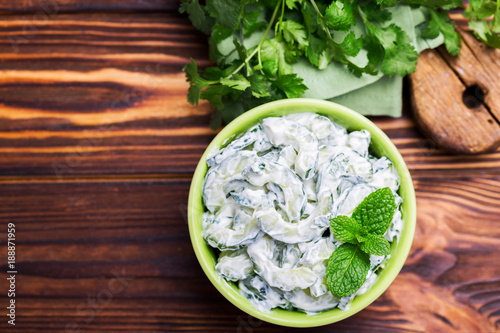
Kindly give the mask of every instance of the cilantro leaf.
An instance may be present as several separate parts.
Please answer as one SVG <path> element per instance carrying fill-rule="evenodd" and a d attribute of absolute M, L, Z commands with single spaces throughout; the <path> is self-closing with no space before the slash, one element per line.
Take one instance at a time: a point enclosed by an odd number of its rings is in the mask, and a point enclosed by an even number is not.
<path fill-rule="evenodd" d="M 243 91 L 251 86 L 250 82 L 242 75 L 240 74 L 234 74 L 232 77 L 228 78 L 222 78 L 219 82 L 223 85 L 234 89 Z"/>
<path fill-rule="evenodd" d="M 217 63 L 218 63 L 220 60 L 222 64 L 223 62 L 221 61 L 224 57 L 220 52 L 218 49 L 218 45 L 214 38 L 210 37 L 209 40 L 209 58 L 212 62 Z"/>
<path fill-rule="evenodd" d="M 306 32 L 304 26 L 301 24 L 291 20 L 283 21 L 280 26 L 283 33 L 283 37 L 287 43 L 292 43 L 296 42 L 299 49 L 304 49 L 308 45 L 308 41 L 306 37 Z"/>
<path fill-rule="evenodd" d="M 362 47 L 363 42 L 362 39 L 357 39 L 353 31 L 351 31 L 344 39 L 340 46 L 344 53 L 348 56 L 355 57 L 360 51 Z"/>
<path fill-rule="evenodd" d="M 491 1 L 477 0 L 470 0 L 470 6 L 466 7 L 464 13 L 464 17 L 471 18 L 480 19 L 484 19 L 488 18 L 493 15 L 494 15 L 497 7 L 495 2 Z"/>
<path fill-rule="evenodd" d="M 405 3 L 416 5 L 424 6 L 430 8 L 437 8 L 439 7 L 447 9 L 451 9 L 456 7 L 457 5 L 457 1 L 455 0 L 404 0 Z"/>
<path fill-rule="evenodd" d="M 399 0 L 376 0 L 377 4 L 379 4 L 383 6 L 384 7 L 392 7 L 396 5 L 398 1 Z"/>
<path fill-rule="evenodd" d="M 241 10 L 241 5 L 238 0 L 206 0 L 206 8 L 210 15 L 212 17 L 217 20 L 218 23 L 232 29 L 235 29 L 239 22 L 239 14 Z"/>
<path fill-rule="evenodd" d="M 462 0 L 451 0 L 451 3 L 445 5 L 439 6 L 441 8 L 445 10 L 450 10 L 459 7 L 463 7 L 464 4 L 463 4 Z"/>
<path fill-rule="evenodd" d="M 374 21 L 380 23 L 384 23 L 392 18 L 392 14 L 388 10 L 384 9 L 380 6 L 380 4 L 373 2 L 368 2 L 363 5 L 363 13 L 365 13 L 367 20 L 372 21 Z"/>
<path fill-rule="evenodd" d="M 212 81 L 218 80 L 223 77 L 225 76 L 224 73 L 224 71 L 218 67 L 214 66 L 213 67 L 209 67 L 205 69 L 204 73 L 203 73 L 205 78 L 208 80 L 214 80 Z"/>
<path fill-rule="evenodd" d="M 387 187 L 380 189 L 373 192 L 362 201 L 353 212 L 352 217 L 362 225 L 366 231 L 366 232 L 379 235 L 383 235 L 388 229 L 392 221 L 396 207 L 395 198 L 390 188 Z"/>
<path fill-rule="evenodd" d="M 309 34 L 311 34 L 315 33 L 318 29 L 319 25 L 318 20 L 318 15 L 315 10 L 315 9 L 310 2 L 304 2 L 302 5 L 301 9 L 301 13 L 303 17 L 304 23 L 305 26 Z"/>
<path fill-rule="evenodd" d="M 251 12 L 246 12 L 244 18 L 243 16 L 242 27 L 243 35 L 246 37 L 250 36 L 252 33 L 258 30 L 266 27 L 266 23 L 264 21 L 260 21 L 258 20 L 261 13 L 262 12 L 256 11 L 249 11 Z"/>
<path fill-rule="evenodd" d="M 292 74 L 282 75 L 272 82 L 271 86 L 278 89 L 284 93 L 288 98 L 295 98 L 299 97 L 308 89 L 306 85 L 303 84 L 303 79 L 298 77 L 297 78 L 297 74 Z"/>
<path fill-rule="evenodd" d="M 443 10 L 461 5 L 461 0 L 343 0 L 329 1 L 281 0 L 180 0 L 179 12 L 187 14 L 195 27 L 208 35 L 209 57 L 217 66 L 200 71 L 192 60 L 183 69 L 189 82 L 188 101 L 196 106 L 200 98 L 208 101 L 217 110 L 212 121 L 213 126 L 230 121 L 249 108 L 274 100 L 302 95 L 307 88 L 301 79 L 294 74 L 293 64 L 303 60 L 323 71 L 333 61 L 343 65 L 356 76 L 376 74 L 380 71 L 389 76 L 396 74 L 402 76 L 414 71 L 418 55 L 408 35 L 398 26 L 390 23 L 391 12 L 385 8 L 399 5 L 425 9 L 426 15 L 421 26 L 424 36 L 430 38 L 443 35 L 448 53 L 459 54 L 461 39 L 452 22 Z M 471 0 L 464 14 L 469 20 L 469 25 L 476 37 L 488 45 L 500 48 L 500 8 L 495 0 Z M 361 50 L 366 51 L 368 63 L 362 67 L 351 59 L 357 56 Z M 338 38 L 339 31 L 343 37 L 341 43 Z M 365 236 L 356 234 L 357 241 Z M 233 44 L 228 43 L 228 38 L 233 38 Z"/>
<path fill-rule="evenodd" d="M 283 42 L 275 38 L 269 40 L 265 40 L 262 46 L 260 54 L 262 61 L 264 62 L 263 67 L 264 70 L 269 77 L 273 77 L 278 74 L 280 75 L 291 74 L 293 71 L 291 65 L 286 61 L 285 56 L 286 47 Z"/>
<path fill-rule="evenodd" d="M 327 54 L 327 46 L 328 46 L 327 42 L 323 39 L 318 38 L 311 34 L 308 36 L 309 42 L 305 50 L 305 53 L 308 59 L 312 64 L 320 69 L 325 69 L 330 61 L 330 59 Z"/>
<path fill-rule="evenodd" d="M 461 42 L 461 38 L 458 32 L 454 28 L 454 21 L 450 21 L 447 12 L 439 12 L 433 9 L 429 9 L 431 19 L 428 24 L 427 29 L 423 32 L 423 36 L 429 38 L 436 38 L 440 32 L 443 34 L 445 42 L 445 46 L 449 53 L 453 55 L 459 55 L 460 51 Z"/>
<path fill-rule="evenodd" d="M 232 29 L 226 27 L 221 25 L 217 24 L 213 26 L 212 31 L 212 37 L 216 43 L 219 43 L 232 35 Z"/>
<path fill-rule="evenodd" d="M 331 230 L 335 237 L 337 239 L 342 242 L 345 242 L 353 244 L 357 244 L 358 242 L 356 236 L 360 231 L 361 227 L 359 223 L 354 219 L 346 216 L 338 216 L 330 220 Z"/>
<path fill-rule="evenodd" d="M 325 16 L 324 14 L 325 21 L 328 27 L 340 31 L 347 31 L 350 27 L 356 23 L 355 15 L 352 4 L 349 0 L 345 0 L 341 1 L 333 1 L 326 9 Z"/>
<path fill-rule="evenodd" d="M 209 125 L 210 125 L 210 128 L 216 130 L 220 128 L 222 124 L 222 117 L 220 112 L 214 112 L 212 115 Z"/>
<path fill-rule="evenodd" d="M 179 9 L 179 13 L 187 13 L 190 20 L 196 28 L 206 34 L 210 34 L 210 31 L 214 23 L 213 19 L 207 16 L 204 10 L 204 6 L 200 5 L 198 0 L 188 0 L 182 2 Z"/>
<path fill-rule="evenodd" d="M 379 256 L 386 255 L 390 254 L 390 246 L 389 242 L 385 239 L 383 235 L 367 234 L 359 245 L 361 250 L 368 254 L 378 255 Z"/>
<path fill-rule="evenodd" d="M 188 102 L 194 105 L 198 105 L 201 90 L 212 83 L 214 82 L 208 81 L 199 76 L 197 66 L 193 59 L 191 57 L 191 62 L 184 66 L 182 70 L 186 72 L 187 81 L 191 83 L 188 91 L 187 99 L 188 97 Z"/>
<path fill-rule="evenodd" d="M 367 274 L 370 268 L 370 264 L 369 255 L 360 250 L 358 246 L 352 244 L 344 243 L 337 248 L 332 254 L 328 262 L 327 271 L 327 284 L 328 288 L 335 297 L 339 298 L 348 296 L 356 292 L 363 284 L 366 280 Z"/>
<path fill-rule="evenodd" d="M 253 75 L 248 78 L 252 92 L 252 95 L 257 98 L 267 97 L 271 95 L 270 94 L 266 78 L 262 75 L 257 73 L 254 73 Z"/>
<path fill-rule="evenodd" d="M 498 4 L 493 18 L 491 24 L 491 30 L 495 33 L 500 33 L 500 4 Z"/>
<path fill-rule="evenodd" d="M 392 24 L 386 27 L 379 27 L 372 24 L 367 24 L 366 26 L 370 34 L 375 38 L 376 38 L 384 50 L 384 56 L 382 62 L 382 70 L 386 75 L 390 76 L 397 74 L 401 76 L 411 73 L 415 70 L 418 54 L 411 43 L 411 41 L 407 34 L 398 26 Z"/>
<path fill-rule="evenodd" d="M 493 47 L 500 48 L 500 36 L 491 29 L 491 28 L 486 21 L 470 20 L 469 25 L 470 29 L 473 31 L 475 36 L 477 37 L 487 45 Z"/>
<path fill-rule="evenodd" d="M 218 85 L 211 85 L 209 86 L 201 92 L 200 97 L 210 102 L 213 107 L 219 110 L 224 108 L 224 104 L 222 98 L 224 96 L 229 94 L 233 91 L 229 86 L 217 84 Z"/>
<path fill-rule="evenodd" d="M 286 5 L 290 10 L 297 9 L 297 7 L 295 3 L 300 3 L 304 1 L 302 0 L 285 0 Z"/>
<path fill-rule="evenodd" d="M 391 76 L 395 74 L 402 76 L 409 74 L 414 72 L 416 68 L 416 63 L 418 56 L 418 54 L 413 47 L 414 46 L 408 47 L 403 46 L 399 45 L 401 46 L 386 49 L 384 59 L 382 63 L 382 70 L 386 75 Z"/>

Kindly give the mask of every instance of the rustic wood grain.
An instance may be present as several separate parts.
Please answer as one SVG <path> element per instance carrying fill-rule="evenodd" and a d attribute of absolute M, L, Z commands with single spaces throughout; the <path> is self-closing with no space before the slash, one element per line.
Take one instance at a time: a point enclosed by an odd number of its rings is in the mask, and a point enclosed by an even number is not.
<path fill-rule="evenodd" d="M 29 39 L 26 37 L 13 47 L 8 39 L 14 36 L 24 36 L 22 27 L 30 21 L 16 16 L 0 18 L 9 27 L 0 36 L 0 86 L 0 158 L 5 159 L 0 167 L 2 174 L 19 175 L 27 174 L 56 175 L 131 173 L 191 172 L 214 133 L 207 128 L 211 111 L 206 104 L 194 108 L 186 103 L 186 90 L 188 86 L 180 69 L 194 56 L 202 64 L 206 63 L 207 45 L 186 19 L 174 14 L 124 14 L 58 15 Z M 78 33 L 83 33 L 86 38 L 77 38 Z"/>
<path fill-rule="evenodd" d="M 264 323 L 240 311 L 221 296 L 204 275 L 193 253 L 185 215 L 190 179 L 201 154 L 216 133 L 208 128 L 211 110 L 205 103 L 197 107 L 188 105 L 185 98 L 187 87 L 181 68 L 192 56 L 203 66 L 208 66 L 206 38 L 192 28 L 186 17 L 177 14 L 178 1 L 141 0 L 105 1 L 56 0 L 60 5 L 42 26 L 33 14 L 52 1 L 0 1 L 0 47 L 0 304 L 6 304 L 6 252 L 4 248 L 7 222 L 17 223 L 17 332 L 432 332 L 492 332 L 500 330 L 500 264 L 495 253 L 500 252 L 500 150 L 475 156 L 449 154 L 421 135 L 412 117 L 407 85 L 404 98 L 403 118 L 371 117 L 399 148 L 412 174 L 417 194 L 418 222 L 412 251 L 403 270 L 388 290 L 368 308 L 349 319 L 320 328 L 295 330 Z M 0 320 L 0 332 L 13 331 L 5 320 Z"/>
<path fill-rule="evenodd" d="M 193 172 L 198 160 L 214 133 L 207 128 L 211 110 L 205 103 L 200 107 L 189 106 L 185 101 L 185 92 L 188 86 L 180 70 L 192 55 L 203 65 L 207 65 L 207 46 L 203 36 L 196 32 L 187 19 L 176 14 L 86 14 L 56 15 L 30 39 L 19 43 L 19 51 L 15 53 L 8 37 L 23 36 L 23 26 L 30 21 L 20 16 L 0 17 L 8 27 L 1 37 L 4 41 L 0 48 L 0 158 L 6 157 L 0 167 L 3 175 L 42 175 L 63 176 L 97 174 L 144 174 Z M 481 169 L 487 172 L 499 159 L 500 155 L 496 154 L 470 159 L 462 156 L 453 157 L 438 149 L 432 141 L 423 139 L 408 118 L 397 120 L 381 118 L 377 123 L 389 134 L 407 161 L 411 170 L 454 173 L 456 168 Z M 82 31 L 88 37 L 84 40 L 78 40 L 73 36 Z M 67 44 L 69 39 L 82 45 Z M 186 42 L 194 48 L 184 48 Z"/>
<path fill-rule="evenodd" d="M 257 332 L 286 332 L 290 330 L 263 323 L 249 317 L 235 308 L 218 293 L 201 271 L 190 244 L 185 212 L 189 181 L 154 178 L 146 180 L 125 179 L 118 181 L 105 179 L 100 180 L 68 181 L 62 183 L 13 181 L 0 183 L 0 221 L 15 221 L 19 243 L 18 264 L 19 320 L 26 329 L 50 332 L 63 329 L 67 323 L 76 323 L 81 330 L 158 330 L 195 332 L 201 330 L 218 332 L 250 328 Z M 419 211 L 416 235 L 412 251 L 402 272 L 384 295 L 366 310 L 351 319 L 313 331 L 324 332 L 334 329 L 349 331 L 440 332 L 480 332 L 494 331 L 498 325 L 500 305 L 500 262 L 489 254 L 500 252 L 500 201 L 499 178 L 477 178 L 462 180 L 444 178 L 431 181 L 415 180 Z M 85 303 L 90 299 L 103 295 L 113 283 L 115 273 L 128 279 L 126 287 L 113 294 L 110 301 L 101 299 L 103 304 Z M 0 289 L 6 288 L 4 264 L 1 270 Z M 1 252 L 0 262 L 6 262 L 5 253 Z M 7 328 L 5 322 L 0 322 L 0 328 Z M 99 312 L 92 318 L 92 311 Z"/>
<path fill-rule="evenodd" d="M 500 80 L 500 49 L 488 47 L 475 38 L 472 33 L 468 33 L 460 30 L 464 46 L 460 57 L 452 57 L 448 52 L 443 52 L 442 48 L 438 50 L 466 87 L 469 87 L 477 84 L 484 94 L 484 105 L 496 120 L 500 121 L 500 96 L 497 92 L 500 88 L 499 84 Z"/>
<path fill-rule="evenodd" d="M 496 92 L 500 89 L 500 50 L 487 48 L 469 33 L 462 31 L 463 41 L 459 58 L 451 56 L 443 47 L 433 50 L 427 50 L 421 53 L 415 73 L 410 76 L 412 85 L 412 98 L 415 118 L 417 123 L 427 137 L 431 139 L 438 146 L 449 151 L 458 153 L 475 154 L 483 153 L 495 150 L 500 144 L 500 98 Z M 470 95 L 466 89 L 475 90 Z M 481 88 L 486 97 L 482 98 Z"/>
<path fill-rule="evenodd" d="M 6 0 L 0 0 L 0 13 L 42 13 L 52 15 L 64 12 L 77 12 L 114 11 L 168 11 L 177 12 L 180 0 L 90 0 L 18 0 L 14 1 Z"/>

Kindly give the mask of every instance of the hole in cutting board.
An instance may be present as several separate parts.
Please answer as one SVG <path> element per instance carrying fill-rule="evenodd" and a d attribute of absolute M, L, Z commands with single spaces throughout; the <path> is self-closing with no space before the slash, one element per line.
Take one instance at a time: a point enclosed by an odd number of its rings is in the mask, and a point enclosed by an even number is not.
<path fill-rule="evenodd" d="M 467 108 L 471 109 L 475 109 L 479 107 L 484 101 L 485 94 L 484 92 L 479 85 L 473 85 L 471 86 L 466 88 L 464 92 L 463 93 L 462 98 L 463 102 Z"/>

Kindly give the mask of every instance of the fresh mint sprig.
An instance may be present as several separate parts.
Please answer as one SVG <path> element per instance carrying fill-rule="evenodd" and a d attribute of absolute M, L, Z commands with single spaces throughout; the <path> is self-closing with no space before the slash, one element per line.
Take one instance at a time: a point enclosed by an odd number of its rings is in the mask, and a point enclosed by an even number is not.
<path fill-rule="evenodd" d="M 388 231 L 396 209 L 395 197 L 389 187 L 376 190 L 369 195 L 356 207 L 351 217 L 340 215 L 331 220 L 331 231 L 336 238 L 343 243 L 333 252 L 328 262 L 326 275 L 328 288 L 334 296 L 339 298 L 349 296 L 358 290 L 366 280 L 367 274 L 370 268 L 370 254 L 382 256 L 390 254 L 390 245 L 383 235 Z"/>

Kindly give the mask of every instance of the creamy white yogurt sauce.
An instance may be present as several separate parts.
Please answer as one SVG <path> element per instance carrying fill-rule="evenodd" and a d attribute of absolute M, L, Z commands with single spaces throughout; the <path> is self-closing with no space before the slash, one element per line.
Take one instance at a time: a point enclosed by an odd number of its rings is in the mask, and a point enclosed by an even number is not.
<path fill-rule="evenodd" d="M 370 154 L 370 133 L 365 130 L 350 132 L 324 116 L 313 113 L 296 113 L 281 117 L 269 117 L 239 136 L 224 147 L 212 152 L 207 159 L 209 169 L 205 177 L 203 187 L 203 198 L 206 209 L 203 218 L 203 236 L 207 243 L 221 252 L 215 267 L 217 273 L 226 280 L 238 282 L 240 291 L 257 309 L 267 312 L 274 308 L 280 308 L 314 314 L 337 307 L 346 311 L 354 297 L 369 290 L 377 278 L 377 270 L 384 265 L 389 256 L 370 256 L 371 268 L 364 283 L 356 293 L 340 299 L 334 297 L 327 288 L 325 274 L 329 257 L 341 243 L 329 231 L 330 220 L 337 215 L 351 215 L 356 206 L 368 195 L 379 188 L 390 187 L 396 198 L 397 209 L 390 227 L 384 236 L 390 242 L 398 240 L 403 226 L 401 207 L 402 200 L 398 193 L 400 179 L 392 163 L 385 157 L 378 158 Z"/>

